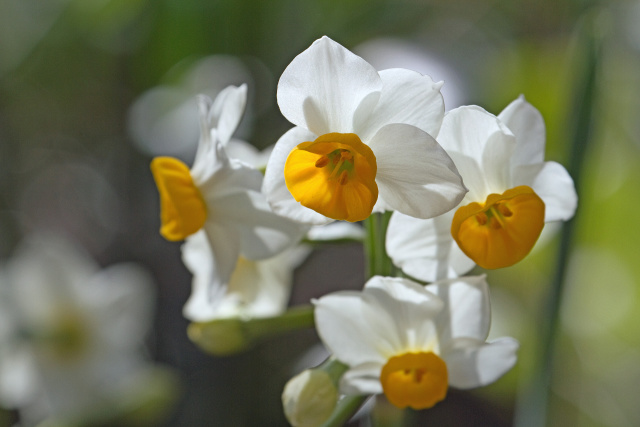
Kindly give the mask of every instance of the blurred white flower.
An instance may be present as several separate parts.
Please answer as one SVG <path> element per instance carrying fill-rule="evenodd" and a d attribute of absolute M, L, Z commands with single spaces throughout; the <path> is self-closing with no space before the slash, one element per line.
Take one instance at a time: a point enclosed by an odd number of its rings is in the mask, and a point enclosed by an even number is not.
<path fill-rule="evenodd" d="M 303 223 L 319 225 L 338 219 L 353 222 L 365 219 L 374 211 L 396 210 L 422 218 L 428 218 L 444 213 L 459 203 L 465 191 L 453 162 L 430 134 L 437 134 L 444 112 L 443 100 L 439 91 L 441 84 L 416 72 L 403 69 L 391 69 L 378 72 L 370 64 L 327 37 L 322 37 L 295 58 L 284 71 L 278 84 L 277 99 L 282 114 L 296 126 L 283 135 L 276 144 L 266 169 L 264 188 L 268 199 L 275 211 Z"/>
<path fill-rule="evenodd" d="M 157 157 L 150 164 L 160 195 L 162 225 L 160 232 L 167 240 L 179 241 L 199 233 L 206 238 L 208 251 L 193 255 L 203 263 L 207 263 L 208 290 L 211 298 L 228 284 L 240 256 L 250 260 L 257 260 L 269 258 L 298 242 L 306 230 L 303 226 L 272 212 L 261 191 L 263 176 L 261 172 L 236 159 L 229 158 L 223 146 L 229 141 L 244 111 L 246 86 L 228 88 L 219 94 L 214 102 L 204 96 L 199 97 L 201 132 L 200 144 L 191 170 L 179 160 L 171 157 Z M 192 247 L 203 248 L 200 244 L 187 242 L 185 251 L 190 252 Z"/>
<path fill-rule="evenodd" d="M 128 116 L 128 130 L 136 147 L 142 152 L 153 156 L 170 155 L 191 162 L 198 145 L 199 134 L 198 107 L 192 100 L 197 94 L 204 94 L 212 98 L 231 85 L 239 85 L 244 82 L 253 83 L 252 75 L 244 64 L 237 58 L 225 55 L 214 55 L 202 59 L 193 64 L 176 84 L 157 86 L 147 91 L 137 98 L 130 108 Z M 179 64 L 169 75 L 178 73 L 185 64 Z"/>
<path fill-rule="evenodd" d="M 411 69 L 423 74 L 428 74 L 438 81 L 441 77 L 445 83 L 440 90 L 444 99 L 445 109 L 448 110 L 463 104 L 465 96 L 465 83 L 460 74 L 460 70 L 450 64 L 443 58 L 430 51 L 420 44 L 402 38 L 376 38 L 363 42 L 354 48 L 354 53 L 360 56 L 377 69 L 398 68 Z"/>
<path fill-rule="evenodd" d="M 498 379 L 515 364 L 518 342 L 511 338 L 502 338 L 486 343 L 490 325 L 490 312 L 488 288 L 484 276 L 470 277 L 443 281 L 424 287 L 405 279 L 375 276 L 366 283 L 362 292 L 344 291 L 328 295 L 314 301 L 316 326 L 322 340 L 336 359 L 350 367 L 342 378 L 340 388 L 344 394 L 373 394 L 384 393 L 389 401 L 400 408 L 409 407 L 416 409 L 429 408 L 445 398 L 448 386 L 465 389 L 486 385 Z"/>
<path fill-rule="evenodd" d="M 476 106 L 461 107 L 446 114 L 437 139 L 453 159 L 469 191 L 457 209 L 435 218 L 427 220 L 412 218 L 397 212 L 393 214 L 389 224 L 386 243 L 388 252 L 394 263 L 410 275 L 423 281 L 432 281 L 447 277 L 454 277 L 466 273 L 476 264 L 489 269 L 505 267 L 517 263 L 528 254 L 536 242 L 546 222 L 566 220 L 573 216 L 577 203 L 577 197 L 573 182 L 564 167 L 555 162 L 544 161 L 545 139 L 545 126 L 541 114 L 521 96 L 505 108 L 497 117 Z"/>
<path fill-rule="evenodd" d="M 146 374 L 149 367 L 142 354 L 144 336 L 150 325 L 154 300 L 149 276 L 136 266 L 123 264 L 100 270 L 94 262 L 67 242 L 50 236 L 34 236 L 23 244 L 0 272 L 0 402 L 3 406 L 19 409 L 25 426 L 49 417 L 81 417 L 97 410 L 104 410 L 127 394 Z"/>

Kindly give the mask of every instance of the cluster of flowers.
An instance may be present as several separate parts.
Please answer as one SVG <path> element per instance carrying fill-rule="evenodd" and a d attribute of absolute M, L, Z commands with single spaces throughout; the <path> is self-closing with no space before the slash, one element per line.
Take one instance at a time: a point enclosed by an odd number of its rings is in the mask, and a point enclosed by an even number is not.
<path fill-rule="evenodd" d="M 577 198 L 572 179 L 560 164 L 544 161 L 545 129 L 541 114 L 521 96 L 496 117 L 478 106 L 463 106 L 446 113 L 439 84 L 427 76 L 405 69 L 375 70 L 370 64 L 325 36 L 295 58 L 280 77 L 276 98 L 282 114 L 295 126 L 277 141 L 263 172 L 246 158 L 230 154 L 245 152 L 232 137 L 245 109 L 246 87 L 228 87 L 213 101 L 199 97 L 201 138 L 192 168 L 172 157 L 154 158 L 151 167 L 161 198 L 161 234 L 170 241 L 184 241 L 183 260 L 193 274 L 193 291 L 183 314 L 195 323 L 224 318 L 249 318 L 275 316 L 285 311 L 292 265 L 290 250 L 306 235 L 337 220 L 357 223 L 381 212 L 392 211 L 386 235 L 386 252 L 404 277 L 371 277 L 361 292 L 341 291 L 313 300 L 316 329 L 325 346 L 345 368 L 335 381 L 343 395 L 366 395 L 382 393 L 397 407 L 428 408 L 445 398 L 448 386 L 470 388 L 492 383 L 515 364 L 518 342 L 509 337 L 487 342 L 490 325 L 490 300 L 486 276 L 463 276 L 476 265 L 489 269 L 507 267 L 524 259 L 536 242 L 546 222 L 568 220 L 576 210 Z M 292 424 L 305 425 L 302 401 L 309 374 L 285 391 L 285 410 Z"/>

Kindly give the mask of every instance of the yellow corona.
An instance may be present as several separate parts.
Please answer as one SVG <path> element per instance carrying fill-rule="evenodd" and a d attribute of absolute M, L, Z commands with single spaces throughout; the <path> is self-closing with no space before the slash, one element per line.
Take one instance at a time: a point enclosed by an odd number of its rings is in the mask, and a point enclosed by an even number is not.
<path fill-rule="evenodd" d="M 376 159 L 371 149 L 361 141 L 357 135 L 350 133 L 329 133 L 319 137 L 314 141 L 301 143 L 290 152 L 285 164 L 284 174 L 287 187 L 295 199 L 304 206 L 333 219 L 354 222 L 366 219 L 371 213 L 378 197 L 378 188 L 375 180 L 377 169 Z"/>
<path fill-rule="evenodd" d="M 501 194 L 490 194 L 484 203 L 474 202 L 461 207 L 455 212 L 451 228 L 452 235 L 458 244 L 461 250 L 477 264 L 486 269 L 495 269 L 510 266 L 520 261 L 528 254 L 535 244 L 544 226 L 545 210 L 545 205 L 541 198 L 528 186 L 519 186 L 508 190 Z"/>
<path fill-rule="evenodd" d="M 446 397 L 448 386 L 448 375 L 446 363 L 433 352 L 421 352 L 417 353 L 407 353 L 397 356 L 391 357 L 383 367 L 381 372 L 380 379 L 384 392 L 389 402 L 400 408 L 410 407 L 417 410 L 430 408 Z"/>
<path fill-rule="evenodd" d="M 152 160 L 151 169 L 160 195 L 161 221 L 160 234 L 170 241 L 179 241 L 196 232 L 203 227 L 207 216 L 206 204 L 199 190 L 194 183 L 189 169 L 184 163 L 177 159 L 169 157 L 159 157 Z"/>

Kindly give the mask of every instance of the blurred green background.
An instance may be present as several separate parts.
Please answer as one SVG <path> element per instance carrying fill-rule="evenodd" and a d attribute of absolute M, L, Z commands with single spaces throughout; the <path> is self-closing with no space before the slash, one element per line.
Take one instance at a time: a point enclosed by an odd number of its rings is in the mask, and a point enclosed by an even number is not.
<path fill-rule="evenodd" d="M 154 359 L 177 370 L 182 381 L 181 398 L 165 426 L 286 426 L 280 407 L 281 386 L 296 372 L 295 363 L 317 339 L 313 330 L 282 337 L 239 356 L 220 358 L 204 355 L 187 340 L 181 309 L 190 291 L 190 277 L 180 261 L 179 246 L 159 237 L 158 199 L 148 167 L 152 156 L 171 153 L 190 161 L 198 130 L 190 105 L 196 92 L 214 94 L 228 84 L 249 83 L 249 110 L 238 134 L 261 148 L 271 145 L 291 126 L 280 114 L 275 101 L 276 82 L 289 61 L 324 34 L 363 56 L 377 68 L 410 67 L 444 82 L 446 109 L 475 103 L 496 114 L 521 93 L 542 112 L 547 124 L 547 159 L 568 164 L 576 86 L 586 63 L 580 55 L 579 30 L 585 17 L 596 14 L 603 45 L 596 89 L 593 134 L 578 187 L 579 197 L 576 243 L 569 262 L 552 383 L 548 426 L 629 427 L 640 425 L 640 279 L 638 213 L 640 201 L 640 1 L 534 0 L 325 0 L 0 0 L 0 259 L 8 257 L 21 238 L 32 230 L 53 229 L 75 238 L 105 266 L 118 261 L 138 261 L 152 272 L 158 285 L 158 308 L 148 350 Z M 541 307 L 555 268 L 558 236 L 550 232 L 532 255 L 515 267 L 489 273 L 494 314 L 492 336 L 511 335 L 522 343 L 517 367 L 494 385 L 470 392 L 451 392 L 449 398 L 432 410 L 405 416 L 406 425 L 511 426 L 519 391 L 528 383 L 540 333 Z M 363 256 L 357 244 L 320 249 L 298 270 L 291 303 L 300 304 L 334 289 L 362 287 Z M 397 415 L 381 402 L 372 420 L 367 417 L 353 425 L 396 425 Z M 342 262 L 335 272 L 326 272 L 326 263 Z M 1 415 L 9 426 L 13 413 Z"/>

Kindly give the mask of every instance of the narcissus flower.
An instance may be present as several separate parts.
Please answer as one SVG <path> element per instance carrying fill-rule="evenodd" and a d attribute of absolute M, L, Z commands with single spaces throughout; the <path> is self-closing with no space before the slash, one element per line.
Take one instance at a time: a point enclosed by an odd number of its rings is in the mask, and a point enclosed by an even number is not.
<path fill-rule="evenodd" d="M 18 408 L 24 425 L 35 425 L 46 417 L 73 420 L 82 425 L 93 424 L 85 417 L 112 415 L 129 403 L 134 387 L 142 387 L 151 365 L 143 358 L 143 340 L 151 322 L 153 303 L 152 289 L 149 275 L 134 265 L 118 265 L 102 270 L 86 255 L 64 240 L 50 236 L 32 236 L 0 270 L 0 402 L 3 407 Z"/>
<path fill-rule="evenodd" d="M 573 216 L 577 203 L 577 196 L 571 177 L 559 163 L 544 161 L 545 139 L 545 126 L 541 114 L 521 96 L 496 117 L 477 106 L 466 106 L 451 111 L 445 116 L 438 140 L 453 159 L 469 191 L 457 209 L 430 220 L 418 220 L 396 212 L 391 218 L 387 235 L 387 251 L 395 263 L 411 276 L 427 281 L 464 274 L 476 264 L 489 269 L 510 266 L 522 260 L 534 246 L 546 222 L 566 220 Z"/>
<path fill-rule="evenodd" d="M 391 69 L 378 72 L 368 63 L 329 38 L 323 37 L 294 59 L 282 74 L 278 85 L 277 98 L 282 114 L 296 126 L 283 135 L 276 144 L 266 170 L 264 186 L 268 201 L 276 212 L 303 223 L 322 224 L 335 220 L 359 221 L 365 219 L 374 211 L 395 210 L 421 218 L 428 218 L 444 213 L 458 204 L 466 191 L 452 161 L 430 134 L 437 134 L 444 112 L 443 100 L 439 90 L 441 83 L 434 83 L 430 77 L 405 69 Z"/>
<path fill-rule="evenodd" d="M 152 162 L 151 167 L 160 195 L 162 225 L 159 232 L 167 239 L 173 241 L 183 240 L 201 231 L 206 237 L 211 255 L 206 261 L 212 270 L 210 288 L 216 290 L 228 282 L 239 256 L 252 260 L 264 259 L 275 255 L 298 241 L 306 230 L 294 222 L 272 212 L 261 190 L 263 176 L 261 172 L 236 159 L 228 157 L 223 146 L 227 143 L 239 121 L 244 107 L 242 87 L 234 91 L 224 91 L 213 104 L 207 97 L 199 97 L 201 138 L 193 165 L 190 169 L 178 159 L 167 157 L 157 157 Z"/>
<path fill-rule="evenodd" d="M 449 385 L 464 389 L 486 385 L 498 379 L 515 364 L 518 343 L 511 338 L 502 338 L 486 343 L 490 325 L 490 312 L 488 288 L 484 276 L 470 277 L 443 281 L 424 287 L 405 279 L 375 276 L 367 282 L 362 292 L 346 291 L 330 294 L 314 301 L 316 325 L 320 337 L 336 359 L 350 367 L 342 377 L 340 387 L 343 394 L 373 394 L 384 393 L 390 402 L 400 408 L 426 409 L 445 399 Z"/>

